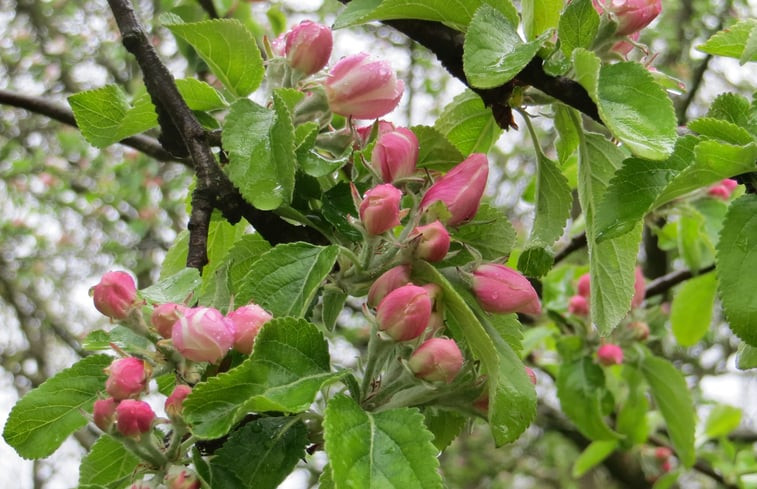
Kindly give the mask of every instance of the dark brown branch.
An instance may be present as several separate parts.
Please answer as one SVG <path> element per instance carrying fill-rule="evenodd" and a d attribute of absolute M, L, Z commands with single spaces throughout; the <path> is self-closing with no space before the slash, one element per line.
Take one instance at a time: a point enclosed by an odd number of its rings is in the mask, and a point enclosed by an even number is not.
<path fill-rule="evenodd" d="M 581 233 L 580 235 L 574 236 L 568 244 L 555 255 L 554 262 L 555 264 L 563 260 L 573 252 L 586 246 L 587 244 L 587 239 L 585 233 Z"/>
<path fill-rule="evenodd" d="M 682 270 L 667 274 L 652 281 L 647 285 L 645 293 L 645 298 L 649 298 L 653 296 L 662 294 L 671 288 L 680 283 L 693 277 L 695 275 L 690 270 Z M 715 265 L 711 265 L 699 270 L 696 275 L 701 275 L 709 272 L 715 269 Z"/>
<path fill-rule="evenodd" d="M 33 113 L 43 115 L 52 119 L 74 127 L 78 127 L 72 112 L 67 108 L 43 98 L 24 95 L 9 91 L 0 89 L 0 104 L 21 108 Z M 176 158 L 163 149 L 163 147 L 154 139 L 144 135 L 136 135 L 124 139 L 119 143 L 133 148 L 146 154 L 160 161 L 178 161 L 186 164 L 187 160 Z"/>

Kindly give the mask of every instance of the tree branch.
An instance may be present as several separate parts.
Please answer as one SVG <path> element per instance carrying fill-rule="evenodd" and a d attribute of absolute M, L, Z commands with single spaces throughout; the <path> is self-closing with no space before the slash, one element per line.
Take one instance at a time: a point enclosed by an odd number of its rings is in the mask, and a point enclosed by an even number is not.
<path fill-rule="evenodd" d="M 688 270 L 679 270 L 660 277 L 650 282 L 647 286 L 645 292 L 645 298 L 648 298 L 665 293 L 669 289 L 682 282 L 691 278 L 695 275 L 692 271 Z M 715 265 L 711 265 L 697 271 L 696 275 L 701 275 L 709 272 L 715 269 Z"/>

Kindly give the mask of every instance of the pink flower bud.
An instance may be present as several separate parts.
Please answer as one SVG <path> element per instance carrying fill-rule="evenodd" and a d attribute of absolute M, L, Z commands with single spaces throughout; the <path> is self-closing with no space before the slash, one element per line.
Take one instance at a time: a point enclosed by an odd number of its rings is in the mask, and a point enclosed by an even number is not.
<path fill-rule="evenodd" d="M 407 265 L 399 265 L 387 271 L 383 274 L 371 285 L 367 298 L 367 303 L 369 307 L 376 307 L 388 293 L 404 285 L 410 283 L 410 267 Z"/>
<path fill-rule="evenodd" d="M 173 419 L 180 418 L 183 408 L 184 399 L 191 393 L 192 389 L 188 385 L 178 384 L 174 389 L 170 396 L 166 399 L 164 407 L 169 418 Z"/>
<path fill-rule="evenodd" d="M 95 401 L 93 408 L 93 420 L 95 425 L 103 431 L 107 432 L 111 427 L 115 419 L 118 401 L 112 398 L 105 399 L 100 399 Z"/>
<path fill-rule="evenodd" d="M 589 312 L 589 306 L 588 302 L 586 298 L 580 295 L 576 295 L 570 298 L 568 308 L 568 312 L 575 315 L 580 316 L 588 316 Z"/>
<path fill-rule="evenodd" d="M 387 231 L 400 224 L 399 217 L 400 210 L 399 208 L 402 192 L 391 184 L 381 184 L 367 191 L 359 208 L 360 219 L 369 235 L 378 235 Z"/>
<path fill-rule="evenodd" d="M 600 364 L 604 366 L 618 365 L 622 363 L 623 359 L 623 352 L 620 346 L 608 343 L 600 346 L 597 351 L 597 356 Z"/>
<path fill-rule="evenodd" d="M 109 376 L 105 384 L 106 392 L 117 400 L 137 397 L 146 390 L 151 374 L 151 368 L 147 363 L 140 359 L 133 357 L 128 357 L 115 360 L 111 364 L 106 370 Z"/>
<path fill-rule="evenodd" d="M 443 381 L 447 383 L 451 383 L 460 371 L 463 365 L 463 357 L 461 352 L 454 340 L 445 338 L 432 338 L 427 340 L 416 349 L 411 356 L 408 362 L 409 367 L 415 374 L 415 376 L 431 382 L 438 381 Z"/>
<path fill-rule="evenodd" d="M 478 267 L 473 273 L 473 290 L 482 308 L 486 311 L 496 313 L 510 313 L 517 312 L 537 315 L 541 313 L 541 308 L 538 296 L 530 282 L 522 275 L 516 271 L 506 266 L 497 264 L 486 264 Z"/>
<path fill-rule="evenodd" d="M 488 162 L 484 154 L 478 153 L 472 155 L 449 171 L 446 175 L 437 180 L 426 192 L 420 205 L 422 211 L 439 200 L 445 204 L 451 215 L 446 224 L 454 226 L 472 218 L 476 214 L 485 189 L 488 176 Z"/>
<path fill-rule="evenodd" d="M 670 448 L 666 447 L 657 447 L 655 450 L 655 458 L 656 458 L 661 461 L 664 461 L 668 459 L 672 456 L 672 452 Z"/>
<path fill-rule="evenodd" d="M 112 319 L 125 319 L 136 302 L 137 296 L 137 291 L 135 283 L 133 279 L 128 273 L 120 271 L 113 271 L 105 273 L 100 282 L 90 289 L 95 307 L 99 312 Z"/>
<path fill-rule="evenodd" d="M 663 461 L 660 467 L 661 471 L 664 473 L 670 472 L 672 469 L 672 464 L 670 460 Z"/>
<path fill-rule="evenodd" d="M 155 417 L 155 414 L 147 402 L 129 399 L 120 402 L 116 408 L 117 429 L 124 436 L 139 438 L 141 435 L 150 431 L 152 423 Z"/>
<path fill-rule="evenodd" d="M 164 303 L 155 307 L 151 316 L 151 324 L 163 338 L 169 338 L 171 337 L 173 325 L 178 321 L 182 314 L 186 311 L 187 307 L 183 305 L 174 303 Z"/>
<path fill-rule="evenodd" d="M 731 179 L 725 179 L 712 186 L 708 190 L 708 195 L 722 199 L 727 201 L 731 196 L 734 190 L 738 185 L 738 181 Z"/>
<path fill-rule="evenodd" d="M 646 322 L 634 321 L 636 322 L 631 322 L 628 326 L 633 335 L 634 338 L 639 341 L 645 341 L 649 337 L 650 331 L 649 327 Z"/>
<path fill-rule="evenodd" d="M 360 53 L 343 58 L 333 66 L 325 83 L 325 89 L 331 110 L 335 113 L 359 119 L 374 119 L 382 116 L 392 111 L 398 104 L 405 86 L 401 80 L 397 80 L 396 75 L 387 61 L 376 59 L 365 53 Z"/>
<path fill-rule="evenodd" d="M 231 348 L 234 342 L 234 325 L 229 321 L 216 309 L 204 307 L 188 308 L 173 328 L 172 338 L 175 348 L 185 357 L 190 360 L 200 362 L 204 361 L 213 363 L 223 358 Z"/>
<path fill-rule="evenodd" d="M 537 378 L 535 373 L 532 368 L 526 367 L 525 366 L 525 370 L 528 377 L 533 386 L 537 384 Z"/>
<path fill-rule="evenodd" d="M 419 149 L 418 139 L 412 131 L 406 128 L 399 128 L 393 131 L 385 133 L 379 136 L 373 149 L 370 162 L 375 171 L 380 174 L 384 182 L 388 183 L 411 176 L 415 173 Z"/>
<path fill-rule="evenodd" d="M 305 20 L 290 30 L 285 37 L 285 53 L 287 60 L 292 67 L 308 75 L 312 75 L 325 67 L 331 54 L 333 41 L 331 30 L 326 26 L 311 21 Z"/>
<path fill-rule="evenodd" d="M 646 289 L 645 283 L 645 279 L 642 271 L 640 267 L 636 267 L 635 270 L 634 295 L 633 295 L 631 303 L 632 308 L 640 307 L 643 303 Z"/>
<path fill-rule="evenodd" d="M 593 0 L 594 7 L 601 14 L 603 10 L 609 13 L 614 17 L 618 24 L 616 31 L 616 35 L 621 36 L 629 35 L 642 29 L 654 20 L 660 13 L 662 9 L 661 0 Z"/>
<path fill-rule="evenodd" d="M 366 146 L 369 142 L 370 136 L 373 130 L 374 124 L 358 127 L 355 130 L 357 134 L 359 143 L 361 148 Z M 385 120 L 376 120 L 377 130 L 376 138 L 380 138 L 384 134 L 395 130 L 394 124 Z"/>
<path fill-rule="evenodd" d="M 201 486 L 201 482 L 195 474 L 189 470 L 183 467 L 171 467 L 165 480 L 167 489 L 199 489 Z"/>
<path fill-rule="evenodd" d="M 235 336 L 233 348 L 241 353 L 248 354 L 252 352 L 254 340 L 262 327 L 265 323 L 272 319 L 272 315 L 256 304 L 249 304 L 233 311 L 227 315 L 227 319 L 233 323 L 235 330 Z"/>
<path fill-rule="evenodd" d="M 376 317 L 378 324 L 378 328 L 386 333 L 396 341 L 406 341 L 414 339 L 421 335 L 428 324 L 431 313 L 431 301 L 427 292 L 424 288 L 414 285 L 406 285 L 392 291 L 382 300 L 377 309 Z"/>
<path fill-rule="evenodd" d="M 578 281 L 577 288 L 578 295 L 580 295 L 588 299 L 590 295 L 590 274 L 586 273 L 581 276 Z"/>
<path fill-rule="evenodd" d="M 739 184 L 737 180 L 728 178 L 726 179 L 721 180 L 720 184 L 724 186 L 730 191 L 732 192 Z"/>
<path fill-rule="evenodd" d="M 629 54 L 633 50 L 634 46 L 631 42 L 624 40 L 616 42 L 610 50 L 621 55 L 621 56 L 625 56 Z M 627 37 L 634 41 L 638 41 L 640 36 L 640 32 L 636 32 Z"/>
<path fill-rule="evenodd" d="M 430 262 L 435 262 L 443 260 L 449 250 L 451 240 L 449 233 L 441 222 L 438 220 L 433 223 L 415 228 L 409 238 L 420 237 L 415 252 L 415 256 Z"/>

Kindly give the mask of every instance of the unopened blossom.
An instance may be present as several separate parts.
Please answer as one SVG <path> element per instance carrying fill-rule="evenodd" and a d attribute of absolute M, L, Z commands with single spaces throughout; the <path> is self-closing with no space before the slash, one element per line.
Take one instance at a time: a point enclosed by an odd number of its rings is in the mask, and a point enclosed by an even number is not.
<path fill-rule="evenodd" d="M 333 66 L 324 85 L 331 109 L 334 113 L 359 119 L 374 119 L 382 116 L 392 111 L 398 105 L 404 89 L 403 81 L 398 80 L 389 62 L 371 57 L 366 53 L 360 53 L 343 58 Z"/>
<path fill-rule="evenodd" d="M 641 30 L 653 21 L 660 13 L 662 9 L 662 5 L 661 0 L 593 0 L 594 7 L 599 13 L 606 12 L 610 14 L 617 21 L 616 36 L 625 36 Z"/>
<path fill-rule="evenodd" d="M 419 149 L 418 139 L 410 129 L 402 127 L 379 135 L 372 151 L 370 163 L 373 168 L 382 178 L 385 183 L 391 183 L 403 178 L 412 176 L 415 172 Z"/>
<path fill-rule="evenodd" d="M 169 418 L 176 419 L 180 417 L 183 409 L 183 403 L 186 397 L 191 393 L 192 389 L 188 385 L 180 384 L 175 387 L 170 396 L 166 399 L 164 408 Z"/>
<path fill-rule="evenodd" d="M 575 315 L 580 316 L 588 316 L 590 310 L 588 301 L 584 296 L 580 295 L 576 295 L 572 297 L 571 296 L 568 307 L 568 312 Z"/>
<path fill-rule="evenodd" d="M 488 176 L 488 162 L 485 154 L 477 153 L 470 156 L 436 181 L 425 193 L 420 205 L 421 210 L 426 209 L 436 202 L 442 201 L 446 206 L 450 214 L 445 224 L 455 226 L 472 218 L 477 212 L 485 189 Z"/>
<path fill-rule="evenodd" d="M 414 285 L 406 285 L 392 291 L 382 300 L 377 309 L 376 318 L 379 330 L 383 331 L 396 341 L 407 341 L 419 337 L 427 326 L 430 318 L 432 306 L 428 292 L 422 287 Z"/>
<path fill-rule="evenodd" d="M 480 305 L 485 311 L 497 313 L 511 313 L 516 312 L 537 315 L 541 313 L 541 308 L 538 295 L 529 281 L 520 273 L 504 265 L 496 264 L 485 264 L 478 267 L 473 273 L 473 290 Z"/>
<path fill-rule="evenodd" d="M 173 303 L 165 303 L 155 306 L 155 307 L 151 316 L 151 323 L 156 330 L 162 337 L 167 338 L 171 337 L 173 325 L 178 321 L 182 314 L 186 311 L 187 307 L 181 304 Z"/>
<path fill-rule="evenodd" d="M 306 20 L 300 23 L 287 32 L 284 39 L 284 50 L 288 63 L 294 68 L 308 75 L 312 75 L 325 67 L 331 54 L 333 43 L 331 29 L 324 25 Z"/>
<path fill-rule="evenodd" d="M 430 224 L 416 227 L 410 234 L 410 239 L 419 239 L 415 251 L 415 256 L 430 262 L 437 262 L 443 260 L 446 256 L 449 250 L 451 241 L 450 234 L 440 221 L 436 220 Z"/>
<path fill-rule="evenodd" d="M 624 355 L 621 347 L 615 344 L 607 343 L 600 346 L 597 351 L 597 355 L 599 363 L 604 366 L 618 365 L 622 363 Z"/>
<path fill-rule="evenodd" d="M 368 307 L 376 307 L 388 293 L 402 286 L 410 283 L 410 269 L 409 265 L 399 265 L 390 269 L 377 278 L 371 286 L 368 293 L 367 300 Z"/>
<path fill-rule="evenodd" d="M 138 438 L 151 430 L 152 423 L 155 418 L 155 414 L 151 407 L 146 402 L 132 399 L 127 399 L 120 402 L 116 408 L 116 423 L 117 429 L 121 434 L 125 436 Z"/>
<path fill-rule="evenodd" d="M 118 320 L 125 319 L 136 303 L 137 301 L 137 291 L 135 283 L 133 279 L 128 273 L 120 271 L 112 271 L 104 274 L 99 283 L 90 289 L 94 304 L 96 309 L 109 318 Z"/>
<path fill-rule="evenodd" d="M 105 388 L 107 393 L 117 400 L 137 397 L 145 391 L 151 377 L 151 368 L 146 362 L 138 358 L 131 357 L 114 360 L 106 370 L 108 377 L 105 384 Z"/>
<path fill-rule="evenodd" d="M 438 381 L 443 381 L 447 383 L 451 383 L 460 371 L 463 365 L 463 357 L 461 352 L 454 340 L 446 338 L 432 338 L 427 340 L 414 351 L 408 361 L 408 364 L 411 370 L 417 377 L 431 382 Z"/>
<path fill-rule="evenodd" d="M 233 348 L 241 353 L 248 354 L 252 352 L 254 340 L 265 323 L 272 319 L 272 315 L 256 304 L 249 304 L 238 308 L 226 315 L 227 319 L 233 323 L 235 331 L 234 343 Z"/>
<path fill-rule="evenodd" d="M 172 332 L 172 339 L 174 347 L 186 358 L 193 361 L 214 363 L 222 359 L 231 348 L 234 342 L 235 333 L 233 324 L 216 309 L 204 307 L 188 308 L 174 326 Z"/>
<path fill-rule="evenodd" d="M 100 399 L 96 400 L 93 406 L 93 420 L 95 425 L 106 433 L 114 423 L 116 414 L 116 408 L 119 402 L 111 397 L 106 399 Z"/>
<path fill-rule="evenodd" d="M 369 235 L 377 235 L 382 234 L 387 231 L 400 224 L 399 216 L 400 214 L 400 204 L 402 192 L 391 184 L 382 184 L 371 189 L 366 192 L 359 208 L 360 219 Z"/>

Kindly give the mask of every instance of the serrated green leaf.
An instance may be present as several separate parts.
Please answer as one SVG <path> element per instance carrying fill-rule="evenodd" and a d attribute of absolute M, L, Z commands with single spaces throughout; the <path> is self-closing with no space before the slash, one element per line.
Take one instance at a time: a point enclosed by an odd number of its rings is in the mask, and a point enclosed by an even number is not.
<path fill-rule="evenodd" d="M 595 103 L 598 103 L 598 88 L 600 69 L 602 65 L 601 61 L 596 54 L 583 48 L 575 48 L 572 53 L 572 59 L 576 76 L 576 81 L 587 90 L 589 95 Z"/>
<path fill-rule="evenodd" d="M 458 149 L 463 156 L 467 156 L 473 153 L 487 153 L 491 147 L 497 140 L 503 131 L 498 125 L 489 108 L 485 107 L 480 97 L 470 90 L 466 91 L 457 96 L 445 107 L 433 126 Z"/>
<path fill-rule="evenodd" d="M 157 116 L 148 98 L 137 98 L 133 107 L 129 104 L 123 91 L 117 85 L 107 85 L 101 88 L 82 92 L 69 96 L 68 100 L 80 131 L 91 145 L 101 148 L 107 146 L 128 137 L 145 131 L 157 125 Z"/>
<path fill-rule="evenodd" d="M 682 464 L 687 467 L 691 467 L 696 459 L 696 455 L 694 447 L 695 413 L 688 386 L 680 370 L 664 359 L 648 353 L 641 358 L 640 368 L 650 388 L 652 396 L 665 421 L 671 442 Z"/>
<path fill-rule="evenodd" d="M 647 386 L 644 382 L 640 371 L 626 363 L 623 367 L 623 377 L 628 387 L 628 394 L 623 404 L 618 411 L 616 423 L 616 430 L 627 438 L 623 442 L 624 447 L 645 443 L 649 435 L 649 425 L 647 421 L 647 415 L 649 408 L 649 403 L 647 399 Z"/>
<path fill-rule="evenodd" d="M 227 257 L 235 243 L 244 236 L 245 232 L 249 230 L 249 225 L 244 218 L 235 224 L 229 223 L 219 211 L 214 211 L 212 215 L 209 227 L 206 249 L 207 249 L 208 262 L 203 269 L 202 274 L 203 278 L 202 285 L 198 294 L 201 297 L 206 297 L 213 291 L 217 291 L 227 286 L 227 284 L 219 284 L 216 280 L 216 271 L 220 269 L 226 262 Z"/>
<path fill-rule="evenodd" d="M 663 88 L 659 86 L 646 68 L 637 62 L 621 62 L 616 64 L 604 65 L 600 68 L 598 81 L 597 100 L 598 111 L 602 120 L 617 138 L 627 145 L 634 155 L 653 160 L 661 160 L 667 158 L 673 150 L 677 135 L 677 122 L 672 102 Z"/>
<path fill-rule="evenodd" d="M 597 34 L 599 26 L 599 16 L 592 4 L 591 0 L 578 0 L 568 4 L 559 20 L 558 31 L 558 36 L 560 40 L 560 47 L 563 53 L 567 58 L 571 57 L 572 51 L 576 48 L 589 48 Z"/>
<path fill-rule="evenodd" d="M 467 418 L 455 412 L 441 410 L 433 408 L 427 408 L 423 411 L 425 427 L 434 435 L 433 441 L 434 445 L 438 450 L 442 451 L 447 448 L 450 444 L 460 433 L 467 422 Z"/>
<path fill-rule="evenodd" d="M 149 301 L 156 303 L 174 302 L 181 303 L 194 292 L 195 289 L 200 286 L 202 281 L 199 271 L 194 268 L 185 268 L 177 273 L 165 278 L 150 286 L 140 291 L 140 296 Z"/>
<path fill-rule="evenodd" d="M 702 214 L 693 209 L 683 206 L 681 214 L 677 222 L 678 230 L 677 236 L 678 242 L 678 249 L 687 267 L 691 270 L 698 270 L 710 264 L 714 257 L 707 251 L 707 237 L 705 233 L 705 220 Z"/>
<path fill-rule="evenodd" d="M 265 324 L 256 338 L 252 356 L 235 368 L 197 385 L 183 404 L 184 414 L 194 434 L 201 438 L 216 438 L 222 436 L 249 412 L 277 411 L 282 412 L 299 412 L 310 406 L 321 387 L 326 383 L 338 378 L 340 374 L 330 372 L 330 361 L 327 343 L 315 325 L 304 320 L 284 317 L 274 319 Z"/>
<path fill-rule="evenodd" d="M 652 207 L 655 200 L 671 180 L 694 160 L 694 148 L 700 140 L 693 136 L 686 136 L 678 139 L 673 155 L 665 161 L 659 162 L 632 157 L 624 160 L 621 167 L 614 175 L 604 195 L 602 202 L 598 207 L 595 222 L 598 241 L 622 235 L 632 229 Z"/>
<path fill-rule="evenodd" d="M 678 174 L 658 196 L 654 203 L 654 207 L 658 207 L 692 191 L 712 184 L 729 177 L 754 170 L 757 159 L 757 143 L 741 146 L 737 146 L 710 140 L 699 142 L 694 149 L 694 162 Z"/>
<path fill-rule="evenodd" d="M 757 346 L 757 294 L 751 293 L 757 286 L 757 275 L 749 272 L 757 268 L 757 195 L 746 194 L 732 202 L 724 223 L 717 249 L 717 259 L 716 268 L 718 277 L 720 298 L 731 330 L 746 343 L 752 346 Z"/>
<path fill-rule="evenodd" d="M 569 108 L 562 104 L 555 104 L 555 108 L 554 125 L 559 137 L 555 143 L 555 146 L 558 154 L 560 166 L 564 167 L 569 160 L 574 154 L 578 147 L 579 141 L 577 130 L 571 119 Z"/>
<path fill-rule="evenodd" d="M 521 2 L 521 11 L 523 19 L 524 31 L 527 39 L 532 40 L 538 37 L 549 29 L 557 28 L 563 4 L 563 0 L 525 0 Z"/>
<path fill-rule="evenodd" d="M 94 444 L 87 455 L 82 459 L 79 471 L 79 486 L 98 484 L 111 489 L 119 489 L 129 481 L 141 460 L 127 450 L 123 443 L 107 435 L 102 435 Z"/>
<path fill-rule="evenodd" d="M 161 280 L 166 278 L 179 272 L 186 267 L 187 255 L 188 255 L 189 233 L 187 230 L 182 230 L 179 234 L 176 239 L 167 252 L 162 264 L 159 279 Z"/>
<path fill-rule="evenodd" d="M 538 246 L 525 249 L 518 258 L 517 269 L 527 277 L 541 277 L 547 274 L 551 269 L 554 263 L 554 255 L 544 247 Z"/>
<path fill-rule="evenodd" d="M 583 357 L 570 363 L 563 363 L 557 377 L 557 394 L 564 413 L 576 426 L 581 433 L 593 440 L 616 440 L 622 437 L 607 425 L 602 414 L 602 401 L 606 393 L 604 371 L 588 357 Z"/>
<path fill-rule="evenodd" d="M 745 145 L 754 142 L 754 138 L 746 129 L 726 120 L 709 117 L 703 117 L 689 122 L 687 126 L 691 130 L 709 138 L 717 139 L 723 142 L 738 145 Z"/>
<path fill-rule="evenodd" d="M 94 355 L 84 358 L 72 366 L 58 373 L 27 394 L 15 404 L 9 415 L 3 431 L 3 439 L 24 458 L 43 458 L 53 453 L 70 434 L 88 423 L 81 411 L 90 411 L 98 393 L 104 389 L 104 383 L 107 377 L 103 369 L 112 363 L 112 358 L 105 355 Z"/>
<path fill-rule="evenodd" d="M 572 470 L 572 476 L 575 478 L 580 478 L 590 470 L 596 466 L 616 450 L 618 444 L 618 440 L 602 440 L 593 442 L 579 455 L 574 464 Z"/>
<path fill-rule="evenodd" d="M 425 427 L 422 415 L 415 408 L 400 408 L 378 413 L 364 412 L 355 401 L 345 395 L 338 395 L 330 400 L 325 411 L 324 424 L 325 450 L 329 457 L 332 475 L 337 487 L 374 489 L 391 487 L 442 488 L 442 481 L 438 469 L 437 450 L 431 442 L 432 435 Z"/>
<path fill-rule="evenodd" d="M 237 294 L 239 290 L 244 284 L 244 278 L 248 272 L 252 264 L 258 260 L 262 254 L 270 250 L 271 246 L 259 233 L 245 235 L 235 242 L 224 260 L 229 266 L 229 284 L 230 290 L 233 294 Z"/>
<path fill-rule="evenodd" d="M 331 225 L 342 235 L 353 241 L 357 242 L 362 239 L 362 234 L 348 221 L 348 216 L 359 216 L 358 211 L 353 200 L 349 184 L 345 182 L 340 182 L 322 195 L 322 207 L 321 211 L 324 218 Z"/>
<path fill-rule="evenodd" d="M 321 314 L 324 327 L 328 330 L 332 331 L 340 314 L 344 308 L 345 303 L 348 296 L 340 288 L 334 287 L 326 287 L 322 299 L 322 314 Z"/>
<path fill-rule="evenodd" d="M 447 171 L 462 161 L 464 157 L 450 141 L 435 128 L 427 126 L 413 126 L 411 129 L 418 139 L 419 145 L 419 151 L 417 163 L 417 168 L 426 168 L 430 170 Z"/>
<path fill-rule="evenodd" d="M 757 20 L 751 18 L 742 20 L 731 26 L 718 32 L 711 37 L 703 44 L 697 46 L 697 50 L 710 54 L 735 58 L 740 60 L 741 64 L 750 61 L 757 61 L 757 51 L 749 44 L 750 38 L 757 29 Z"/>
<path fill-rule="evenodd" d="M 227 89 L 237 96 L 244 97 L 254 91 L 261 83 L 264 71 L 262 57 L 253 36 L 241 22 L 235 19 L 215 19 L 185 24 L 177 15 L 165 14 L 161 18 L 162 22 L 174 35 L 183 39 L 193 47 Z"/>
<path fill-rule="evenodd" d="M 324 279 L 331 271 L 339 252 L 336 246 L 321 247 L 305 243 L 288 243 L 279 245 L 264 254 L 252 264 L 237 292 L 236 305 L 243 305 L 253 301 L 276 316 L 303 316 L 309 307 Z"/>
<path fill-rule="evenodd" d="M 704 433 L 709 438 L 718 438 L 729 434 L 739 426 L 742 418 L 742 410 L 738 408 L 722 404 L 717 404 L 710 412 L 705 422 Z"/>
<path fill-rule="evenodd" d="M 757 136 L 757 118 L 753 113 L 753 108 L 750 104 L 749 100 L 737 94 L 731 93 L 722 93 L 715 98 L 705 116 L 725 120 L 746 129 L 753 135 Z"/>
<path fill-rule="evenodd" d="M 464 41 L 463 66 L 466 77 L 471 86 L 479 88 L 493 88 L 508 82 L 530 62 L 538 52 L 544 39 L 541 37 L 533 41 L 524 43 L 517 32 L 517 23 L 513 24 L 505 15 L 487 4 L 483 4 L 476 12 L 472 19 Z"/>
<path fill-rule="evenodd" d="M 550 246 L 562 235 L 572 207 L 572 192 L 565 177 L 554 162 L 542 155 L 537 155 L 537 162 L 535 216 L 533 227 L 528 242 L 534 245 Z"/>
<path fill-rule="evenodd" d="M 739 345 L 736 365 L 738 369 L 745 370 L 757 368 L 757 348 L 753 347 L 742 342 Z"/>
<path fill-rule="evenodd" d="M 117 325 L 108 331 L 102 330 L 95 330 L 89 333 L 82 343 L 82 347 L 89 351 L 97 351 L 112 350 L 111 344 L 114 344 L 123 350 L 129 352 L 138 352 L 142 353 L 153 350 L 153 344 L 145 337 L 136 333 L 125 326 Z"/>
<path fill-rule="evenodd" d="M 452 232 L 452 236 L 456 240 L 471 246 L 477 250 L 486 261 L 504 257 L 510 254 L 516 235 L 515 231 L 503 211 L 490 206 L 486 204 L 482 204 L 473 219 Z"/>
<path fill-rule="evenodd" d="M 674 296 L 671 308 L 671 322 L 673 334 L 680 345 L 688 347 L 692 346 L 701 340 L 708 331 L 712 319 L 713 305 L 716 293 L 717 280 L 714 273 L 709 273 L 704 275 L 690 279 L 683 284 Z"/>
<path fill-rule="evenodd" d="M 211 485 L 214 489 L 237 489 L 241 488 L 276 489 L 292 470 L 300 459 L 304 457 L 307 444 L 307 430 L 303 422 L 295 417 L 273 417 L 257 419 L 246 424 L 233 433 L 210 461 Z"/>
<path fill-rule="evenodd" d="M 225 108 L 228 104 L 218 91 L 206 82 L 191 78 L 175 80 L 178 90 L 191 110 L 202 111 L 208 111 Z"/>

